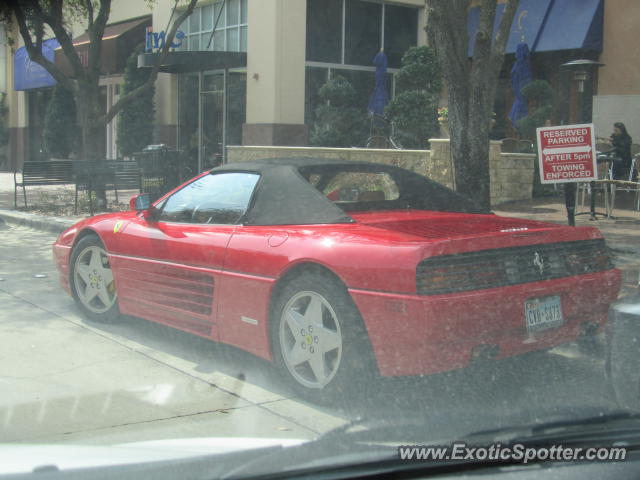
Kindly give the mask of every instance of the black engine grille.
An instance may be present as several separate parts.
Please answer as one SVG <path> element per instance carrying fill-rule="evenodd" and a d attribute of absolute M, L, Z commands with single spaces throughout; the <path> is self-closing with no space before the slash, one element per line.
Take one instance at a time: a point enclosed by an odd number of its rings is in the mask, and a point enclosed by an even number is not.
<path fill-rule="evenodd" d="M 531 245 L 432 257 L 424 260 L 418 265 L 416 275 L 417 293 L 429 295 L 484 289 L 541 281 L 595 272 L 613 268 L 607 248 L 603 239 Z"/>

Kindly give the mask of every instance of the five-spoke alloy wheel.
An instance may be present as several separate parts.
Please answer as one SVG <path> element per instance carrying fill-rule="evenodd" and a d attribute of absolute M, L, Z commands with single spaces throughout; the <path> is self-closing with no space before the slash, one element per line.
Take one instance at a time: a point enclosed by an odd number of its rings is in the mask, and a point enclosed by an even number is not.
<path fill-rule="evenodd" d="M 270 328 L 274 360 L 299 394 L 313 400 L 318 400 L 319 392 L 334 394 L 360 388 L 361 383 L 369 381 L 375 369 L 375 362 L 363 323 L 358 311 L 343 285 L 328 273 L 313 271 L 290 278 L 277 294 L 273 304 Z"/>
<path fill-rule="evenodd" d="M 283 317 L 280 322 L 280 343 L 284 362 L 291 375 L 301 384 L 310 388 L 321 388 L 328 384 L 339 369 L 342 351 L 342 338 L 340 326 L 335 313 L 328 301 L 321 295 L 312 291 L 302 291 L 292 296 L 285 306 L 282 313 Z"/>
<path fill-rule="evenodd" d="M 73 249 L 71 261 L 70 283 L 74 300 L 83 312 L 91 319 L 102 321 L 114 321 L 118 316 L 117 295 L 114 280 L 107 253 L 99 239 L 91 235 L 82 238 Z"/>

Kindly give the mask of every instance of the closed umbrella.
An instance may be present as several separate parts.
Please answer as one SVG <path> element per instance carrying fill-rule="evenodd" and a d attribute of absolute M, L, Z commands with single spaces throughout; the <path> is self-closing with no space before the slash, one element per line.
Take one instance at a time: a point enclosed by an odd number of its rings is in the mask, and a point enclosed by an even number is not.
<path fill-rule="evenodd" d="M 384 109 L 389 102 L 389 97 L 386 84 L 387 78 L 387 58 L 383 51 L 380 51 L 373 60 L 374 65 L 376 66 L 375 79 L 375 84 L 374 89 L 370 97 L 368 108 L 369 112 L 379 115 L 384 115 Z"/>
<path fill-rule="evenodd" d="M 515 126 L 519 120 L 528 115 L 528 105 L 526 100 L 522 94 L 522 88 L 532 81 L 532 75 L 530 63 L 530 53 L 527 43 L 518 43 L 516 53 L 516 60 L 511 70 L 511 81 L 512 87 L 515 97 L 509 116 L 510 120 Z"/>

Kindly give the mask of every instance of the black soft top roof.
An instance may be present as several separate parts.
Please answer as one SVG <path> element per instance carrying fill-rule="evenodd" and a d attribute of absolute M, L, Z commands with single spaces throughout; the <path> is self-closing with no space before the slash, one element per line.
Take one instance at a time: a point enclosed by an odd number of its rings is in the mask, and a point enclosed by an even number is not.
<path fill-rule="evenodd" d="M 306 166 L 339 165 L 355 162 L 331 161 L 324 159 L 296 158 L 280 158 L 251 162 L 246 162 L 229 164 L 213 169 L 212 173 L 227 171 L 239 171 L 260 173 L 261 177 L 244 220 L 245 225 L 284 225 L 349 223 L 353 221 L 345 212 L 333 203 L 301 176 L 298 168 Z"/>
<path fill-rule="evenodd" d="M 410 208 L 478 212 L 472 204 L 462 197 L 441 185 L 413 172 L 398 167 L 370 162 L 350 161 L 335 159 L 299 157 L 301 158 L 278 158 L 228 164 L 212 169 L 211 174 L 234 171 L 259 173 L 261 177 L 244 220 L 245 225 L 284 225 L 350 223 L 354 220 L 303 177 L 311 173 L 327 174 L 344 170 L 383 172 L 390 174 L 398 185 L 400 196 L 398 202 L 380 202 L 384 205 L 367 204 L 366 208 L 381 209 Z M 430 202 L 423 201 L 425 196 L 431 198 Z M 458 206 L 451 200 L 458 200 Z"/>

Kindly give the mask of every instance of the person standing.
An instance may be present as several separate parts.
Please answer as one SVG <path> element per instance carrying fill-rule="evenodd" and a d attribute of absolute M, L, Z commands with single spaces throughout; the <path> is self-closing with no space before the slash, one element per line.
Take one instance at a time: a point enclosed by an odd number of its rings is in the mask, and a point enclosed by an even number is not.
<path fill-rule="evenodd" d="M 611 143 L 613 147 L 613 155 L 614 157 L 612 169 L 613 179 L 620 180 L 628 180 L 631 163 L 631 151 L 632 139 L 628 132 L 623 122 L 616 122 L 614 125 L 614 131 L 610 138 Z"/>

